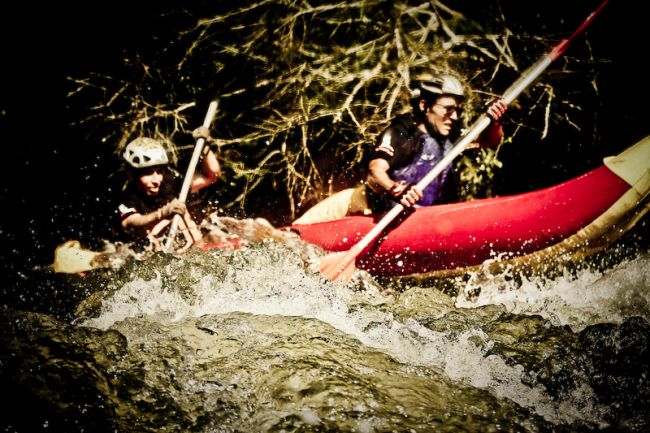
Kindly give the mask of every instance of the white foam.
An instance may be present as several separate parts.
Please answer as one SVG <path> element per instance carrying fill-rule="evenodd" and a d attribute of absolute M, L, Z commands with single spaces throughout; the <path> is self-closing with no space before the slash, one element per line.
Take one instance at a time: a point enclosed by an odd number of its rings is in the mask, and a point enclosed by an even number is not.
<path fill-rule="evenodd" d="M 539 315 L 547 319 L 557 326 L 568 325 L 575 331 L 579 331 L 590 325 L 601 323 L 620 323 L 632 316 L 641 316 L 650 322 L 650 256 L 646 255 L 620 264 L 613 269 L 604 273 L 590 269 L 581 271 L 574 276 L 567 273 L 552 280 L 540 278 L 524 279 L 520 285 L 506 284 L 499 278 L 480 281 L 480 288 L 470 282 L 463 292 L 459 293 L 455 305 L 461 308 L 474 308 L 485 305 L 503 305 L 508 312 L 516 314 Z"/>
<path fill-rule="evenodd" d="M 595 399 L 592 391 L 585 383 L 559 401 L 549 398 L 542 386 L 530 386 L 521 379 L 525 372 L 521 365 L 509 365 L 503 357 L 486 353 L 493 344 L 480 329 L 466 329 L 458 335 L 429 329 L 413 319 L 396 320 L 389 308 L 373 308 L 379 292 L 356 293 L 343 286 L 325 281 L 306 269 L 296 260 L 276 260 L 261 253 L 245 256 L 245 266 L 230 266 L 225 275 L 204 274 L 190 290 L 183 288 L 183 296 L 164 286 L 160 276 L 150 281 L 138 279 L 127 283 L 105 302 L 100 316 L 86 321 L 86 325 L 106 329 L 126 317 L 155 316 L 151 320 L 174 321 L 206 315 L 219 315 L 234 312 L 243 312 L 259 315 L 297 316 L 319 320 L 355 338 L 366 346 L 388 354 L 404 364 L 433 368 L 443 372 L 451 379 L 477 388 L 486 389 L 499 397 L 509 399 L 552 422 L 569 424 L 579 419 L 597 423 L 602 419 L 599 408 L 592 406 Z M 525 281 L 521 287 L 503 288 L 503 282 L 483 282 L 479 296 L 474 298 L 458 296 L 456 307 L 471 308 L 489 304 L 504 304 L 509 311 L 519 314 L 541 314 L 558 324 L 584 325 L 599 320 L 623 319 L 641 303 L 647 311 L 648 294 L 643 292 L 648 285 L 648 257 L 620 265 L 607 275 L 585 270 L 576 280 L 566 275 L 550 282 Z"/>

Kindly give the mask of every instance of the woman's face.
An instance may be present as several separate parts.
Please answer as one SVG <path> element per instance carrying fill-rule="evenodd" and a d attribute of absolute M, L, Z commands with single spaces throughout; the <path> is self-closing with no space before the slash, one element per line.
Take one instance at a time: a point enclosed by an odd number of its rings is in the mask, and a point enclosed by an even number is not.
<path fill-rule="evenodd" d="M 138 179 L 138 188 L 144 192 L 149 196 L 154 196 L 158 194 L 163 180 L 164 166 L 155 166 L 139 171 L 137 179 Z"/>

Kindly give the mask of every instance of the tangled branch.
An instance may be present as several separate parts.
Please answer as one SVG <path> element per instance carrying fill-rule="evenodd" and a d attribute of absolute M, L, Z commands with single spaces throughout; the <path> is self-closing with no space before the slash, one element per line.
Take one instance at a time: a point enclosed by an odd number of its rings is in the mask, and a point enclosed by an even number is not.
<path fill-rule="evenodd" d="M 138 57 L 126 63 L 124 76 L 117 78 L 95 74 L 88 77 L 71 79 L 70 97 L 94 101 L 79 126 L 97 125 L 99 141 L 113 144 L 117 152 L 133 137 L 144 133 L 173 140 L 198 124 L 200 105 L 194 102 L 217 92 L 222 102 L 214 130 L 228 182 L 226 207 L 246 208 L 246 199 L 257 192 L 275 191 L 287 196 L 288 215 L 292 220 L 300 210 L 329 194 L 338 186 L 358 182 L 363 172 L 364 155 L 393 116 L 408 109 L 408 89 L 411 77 L 423 72 L 452 72 L 460 76 L 473 91 L 467 103 L 466 122 L 475 116 L 485 102 L 486 97 L 506 88 L 519 69 L 512 43 L 516 38 L 504 24 L 498 33 L 485 34 L 478 23 L 439 0 L 415 4 L 385 0 L 362 0 L 351 2 L 265 0 L 221 7 L 210 16 L 198 19 L 192 28 L 179 30 L 177 40 L 169 41 L 148 60 Z M 492 152 L 470 168 L 474 174 L 463 178 L 484 181 L 476 167 L 488 166 L 483 175 L 490 176 L 499 163 Z M 551 107 L 553 87 L 539 87 Z M 532 90 L 533 111 L 542 100 L 537 90 Z"/>

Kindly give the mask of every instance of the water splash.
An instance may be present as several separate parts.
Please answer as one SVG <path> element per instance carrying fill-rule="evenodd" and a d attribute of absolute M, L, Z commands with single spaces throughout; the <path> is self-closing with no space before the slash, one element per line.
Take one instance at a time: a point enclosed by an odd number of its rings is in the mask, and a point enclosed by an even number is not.
<path fill-rule="evenodd" d="M 516 285 L 508 273 L 487 278 L 477 276 L 469 280 L 465 288 L 456 299 L 455 305 L 460 308 L 474 308 L 486 305 L 501 305 L 509 312 L 516 314 L 539 315 L 547 319 L 557 326 L 568 325 L 577 332 L 590 325 L 601 323 L 621 323 L 629 317 L 639 316 L 650 322 L 650 293 L 647 289 L 650 285 L 650 254 L 621 262 L 612 269 L 600 270 L 595 267 L 590 267 L 574 272 L 566 270 L 560 275 L 551 279 L 542 276 L 524 277 Z"/>
<path fill-rule="evenodd" d="M 102 298 L 98 314 L 83 319 L 83 325 L 107 329 L 118 327 L 125 321 L 140 320 L 153 321 L 166 326 L 203 317 L 220 317 L 233 313 L 245 313 L 258 316 L 295 317 L 318 320 L 350 336 L 367 348 L 387 354 L 404 365 L 425 368 L 444 374 L 453 381 L 475 388 L 488 390 L 498 398 L 510 400 L 551 422 L 560 424 L 585 423 L 603 426 L 606 411 L 597 404 L 593 391 L 579 371 L 571 373 L 577 384 L 559 396 L 548 392 L 543 381 L 531 382 L 529 368 L 495 350 L 494 336 L 482 331 L 486 315 L 492 320 L 507 320 L 505 308 L 478 308 L 495 302 L 471 305 L 472 313 L 463 313 L 467 305 L 453 305 L 451 298 L 433 290 L 410 289 L 398 297 L 382 296 L 380 287 L 358 277 L 356 287 L 352 289 L 326 281 L 308 270 L 303 258 L 285 246 L 274 242 L 266 242 L 258 246 L 239 251 L 189 255 L 163 264 L 153 264 L 148 279 L 136 274 L 129 275 L 128 280 Z"/>

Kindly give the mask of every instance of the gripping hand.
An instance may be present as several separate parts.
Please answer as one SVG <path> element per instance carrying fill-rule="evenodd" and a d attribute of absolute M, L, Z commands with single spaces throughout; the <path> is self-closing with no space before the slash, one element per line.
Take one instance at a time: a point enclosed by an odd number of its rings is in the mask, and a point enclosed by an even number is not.
<path fill-rule="evenodd" d="M 496 99 L 489 103 L 487 110 L 487 114 L 491 117 L 493 121 L 498 121 L 500 117 L 504 114 L 508 106 L 502 99 Z"/>
<path fill-rule="evenodd" d="M 168 218 L 174 215 L 183 215 L 186 211 L 186 204 L 182 201 L 177 198 L 175 198 L 168 203 L 160 208 L 159 207 L 160 218 Z"/>
<path fill-rule="evenodd" d="M 423 194 L 416 186 L 404 181 L 400 181 L 395 183 L 390 190 L 389 193 L 393 198 L 395 200 L 400 202 L 404 206 L 408 208 L 412 206 L 418 202 L 423 199 Z"/>

